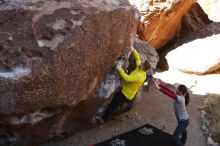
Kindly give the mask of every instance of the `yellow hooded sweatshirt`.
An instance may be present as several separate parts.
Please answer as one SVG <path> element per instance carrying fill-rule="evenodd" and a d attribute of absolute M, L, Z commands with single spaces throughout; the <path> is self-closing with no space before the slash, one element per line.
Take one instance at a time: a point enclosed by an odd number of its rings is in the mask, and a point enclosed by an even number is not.
<path fill-rule="evenodd" d="M 146 72 L 142 70 L 139 69 L 139 68 L 141 64 L 141 60 L 139 55 L 137 51 L 137 50 L 134 49 L 133 52 L 134 57 L 136 62 L 136 66 L 135 70 L 132 71 L 129 75 L 125 73 L 125 72 L 122 68 L 118 68 L 119 75 L 125 80 L 125 82 L 122 87 L 122 92 L 128 100 L 132 100 L 135 96 L 138 91 L 143 84 L 146 78 Z"/>

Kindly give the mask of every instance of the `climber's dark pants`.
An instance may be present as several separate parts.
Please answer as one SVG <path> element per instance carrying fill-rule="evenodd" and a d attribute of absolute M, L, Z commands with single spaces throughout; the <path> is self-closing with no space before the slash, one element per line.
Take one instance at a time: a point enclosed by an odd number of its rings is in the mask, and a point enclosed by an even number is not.
<path fill-rule="evenodd" d="M 116 93 L 112 100 L 109 104 L 106 110 L 104 115 L 102 117 L 103 120 L 105 121 L 109 120 L 112 116 L 112 115 L 117 109 L 118 108 L 124 104 L 125 103 L 127 103 L 127 109 L 125 110 L 130 110 L 132 108 L 133 104 L 133 100 L 128 100 L 124 95 L 122 92 L 117 92 L 119 93 Z"/>
<path fill-rule="evenodd" d="M 187 138 L 187 131 L 186 129 L 189 125 L 189 120 L 182 120 L 184 121 L 180 121 L 179 120 L 178 125 L 173 135 L 173 139 L 176 145 L 177 146 L 184 146 L 186 142 Z M 181 135 L 181 140 L 180 138 Z"/>

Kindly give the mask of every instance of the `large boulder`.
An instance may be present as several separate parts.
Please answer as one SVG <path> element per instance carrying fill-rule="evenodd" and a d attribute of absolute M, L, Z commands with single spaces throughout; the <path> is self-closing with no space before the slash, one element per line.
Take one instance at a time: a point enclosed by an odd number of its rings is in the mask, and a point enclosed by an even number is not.
<path fill-rule="evenodd" d="M 177 69 L 184 72 L 188 73 L 201 74 L 205 74 L 213 72 L 219 69 L 220 69 L 220 49 L 219 44 L 220 36 L 218 33 L 217 35 L 213 35 L 205 38 L 199 39 L 197 39 L 191 42 L 189 42 L 178 47 L 174 50 L 168 53 L 166 57 L 167 61 L 168 61 L 169 67 L 170 70 Z"/>
<path fill-rule="evenodd" d="M 0 106 L 0 145 L 7 143 L 13 145 L 18 145 L 27 146 L 41 142 L 54 137 L 63 136 L 73 133 L 86 126 L 91 118 L 99 107 L 99 101 L 96 97 L 106 76 L 111 70 L 115 62 L 119 56 L 127 53 L 131 45 L 131 37 L 136 30 L 136 13 L 133 7 L 127 1 L 123 0 L 106 1 L 102 0 L 52 0 L 48 1 L 34 0 L 27 1 L 19 0 L 0 1 Z"/>
<path fill-rule="evenodd" d="M 139 11 L 141 12 L 141 18 L 138 29 L 138 34 L 140 38 L 146 41 L 153 47 L 156 49 L 159 49 L 177 36 L 180 30 L 181 26 L 181 21 L 182 17 L 189 9 L 196 0 L 144 0 L 140 1 L 134 0 L 130 0 L 132 4 L 136 6 Z"/>

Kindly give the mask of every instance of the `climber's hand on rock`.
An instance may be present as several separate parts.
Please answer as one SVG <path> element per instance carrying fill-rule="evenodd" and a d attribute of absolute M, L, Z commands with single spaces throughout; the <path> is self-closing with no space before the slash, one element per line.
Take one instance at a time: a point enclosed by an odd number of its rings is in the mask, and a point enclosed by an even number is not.
<path fill-rule="evenodd" d="M 129 50 L 129 52 L 133 52 L 134 48 L 132 46 Z"/>
<path fill-rule="evenodd" d="M 128 55 L 129 58 L 132 53 L 134 49 L 132 46 L 129 50 Z"/>
<path fill-rule="evenodd" d="M 122 66 L 124 62 L 123 58 L 122 58 L 118 60 L 116 65 L 116 69 L 121 68 L 122 68 Z"/>
<path fill-rule="evenodd" d="M 117 64 L 116 67 L 116 69 L 123 67 L 119 64 Z"/>

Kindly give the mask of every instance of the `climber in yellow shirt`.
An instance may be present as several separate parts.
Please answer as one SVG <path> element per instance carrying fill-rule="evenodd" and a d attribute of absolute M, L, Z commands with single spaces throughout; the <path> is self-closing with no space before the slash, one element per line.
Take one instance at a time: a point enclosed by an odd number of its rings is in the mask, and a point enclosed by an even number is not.
<path fill-rule="evenodd" d="M 104 114 L 100 119 L 104 121 L 106 121 L 110 119 L 114 111 L 120 106 L 125 103 L 127 103 L 130 110 L 133 104 L 134 98 L 136 94 L 143 84 L 146 78 L 146 72 L 151 66 L 149 62 L 147 61 L 146 61 L 143 63 L 141 63 L 141 60 L 139 55 L 136 49 L 133 49 L 131 50 L 134 56 L 136 63 L 136 68 L 129 74 L 128 74 L 122 69 L 120 65 L 119 65 L 116 67 L 121 78 L 125 81 L 120 92 L 116 93 L 112 100 L 106 109 L 105 113 Z"/>

